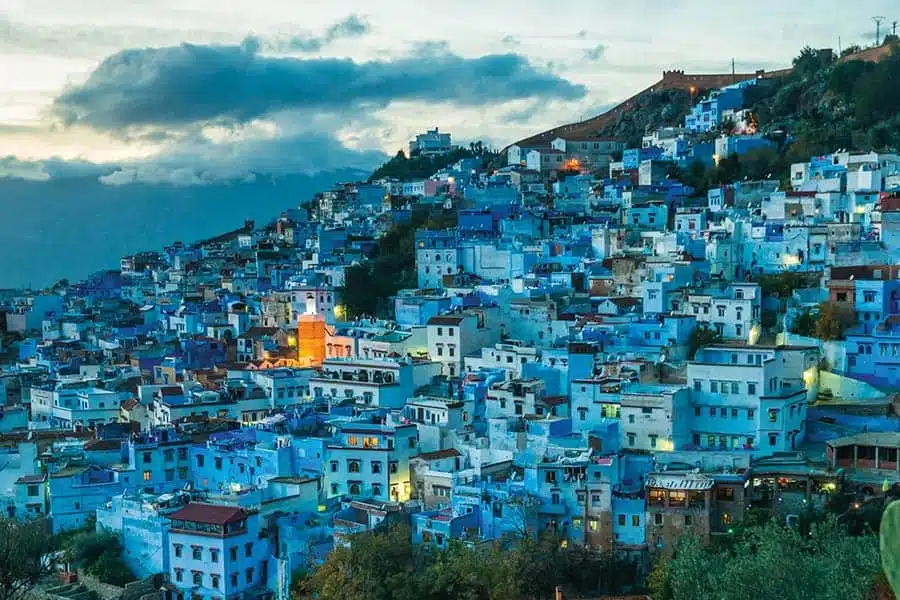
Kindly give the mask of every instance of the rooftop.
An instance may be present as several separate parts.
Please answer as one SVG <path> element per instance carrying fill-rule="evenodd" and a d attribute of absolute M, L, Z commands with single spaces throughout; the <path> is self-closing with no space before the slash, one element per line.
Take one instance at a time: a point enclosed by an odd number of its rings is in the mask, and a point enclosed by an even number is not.
<path fill-rule="evenodd" d="M 247 518 L 248 514 L 241 508 L 229 506 L 216 505 L 199 503 L 191 503 L 169 516 L 170 520 L 188 521 L 207 524 L 219 525 L 242 520 Z"/>

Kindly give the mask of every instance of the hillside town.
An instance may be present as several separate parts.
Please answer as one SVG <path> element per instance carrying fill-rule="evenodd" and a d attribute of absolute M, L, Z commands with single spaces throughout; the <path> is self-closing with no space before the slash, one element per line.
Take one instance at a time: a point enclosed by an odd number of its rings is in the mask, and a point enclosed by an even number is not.
<path fill-rule="evenodd" d="M 770 75 L 763 72 L 710 89 L 690 86 L 691 109 L 679 123 L 646 131 L 637 147 L 615 137 L 556 130 L 495 152 L 477 145 L 455 146 L 451 134 L 434 127 L 410 141 L 406 160 L 442 166 L 416 177 L 383 176 L 336 186 L 262 224 L 251 222 L 209 240 L 183 241 L 123 257 L 117 268 L 40 291 L 0 291 L 0 511 L 13 520 L 47 517 L 55 535 L 88 528 L 118 536 L 127 568 L 139 579 L 161 575 L 173 599 L 289 598 L 292 574 L 319 566 L 333 550 L 352 544 L 356 534 L 405 522 L 415 547 L 446 548 L 455 541 L 478 547 L 510 536 L 554 532 L 564 545 L 611 553 L 645 579 L 656 557 L 670 555 L 685 534 L 709 543 L 731 534 L 748 510 L 762 511 L 789 525 L 842 496 L 852 512 L 900 487 L 900 403 L 900 154 L 842 149 L 791 163 L 787 172 L 700 187 L 683 175 L 699 167 L 713 170 L 776 147 L 746 100 Z M 662 81 L 692 81 L 678 71 L 665 73 Z"/>

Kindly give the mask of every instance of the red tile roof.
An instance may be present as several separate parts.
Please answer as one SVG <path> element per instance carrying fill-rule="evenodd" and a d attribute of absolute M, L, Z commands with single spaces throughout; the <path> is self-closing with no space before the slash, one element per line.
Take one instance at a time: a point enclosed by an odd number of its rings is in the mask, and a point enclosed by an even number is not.
<path fill-rule="evenodd" d="M 169 519 L 209 524 L 222 525 L 247 518 L 247 513 L 242 509 L 237 507 L 196 503 L 190 503 L 178 511 L 169 515 Z"/>

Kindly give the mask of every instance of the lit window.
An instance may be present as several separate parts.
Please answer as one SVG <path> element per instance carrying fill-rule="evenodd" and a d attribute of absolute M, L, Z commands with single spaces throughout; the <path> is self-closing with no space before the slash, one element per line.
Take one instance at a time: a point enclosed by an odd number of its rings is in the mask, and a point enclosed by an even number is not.
<path fill-rule="evenodd" d="M 150 481 L 152 478 L 152 472 L 150 471 L 144 471 L 143 474 L 143 480 L 146 481 Z"/>

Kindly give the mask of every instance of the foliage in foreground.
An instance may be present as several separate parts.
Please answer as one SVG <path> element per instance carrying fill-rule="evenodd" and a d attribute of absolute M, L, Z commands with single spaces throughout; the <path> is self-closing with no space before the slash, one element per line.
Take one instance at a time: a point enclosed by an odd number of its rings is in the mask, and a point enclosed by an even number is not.
<path fill-rule="evenodd" d="M 55 540 L 51 533 L 48 522 L 43 519 L 22 522 L 0 517 L 0 600 L 21 600 L 27 597 L 28 593 L 39 581 L 53 570 L 53 563 L 51 555 L 56 549 Z"/>
<path fill-rule="evenodd" d="M 618 593 L 631 588 L 636 578 L 634 565 L 616 560 L 609 555 L 564 548 L 555 536 L 543 536 L 538 539 L 525 538 L 506 545 L 499 544 L 475 548 L 453 541 L 445 551 L 431 552 L 413 547 L 408 526 L 396 526 L 386 530 L 354 536 L 350 548 L 337 548 L 316 572 L 297 581 L 292 587 L 295 600 L 314 596 L 320 600 L 519 600 L 552 598 L 556 585 L 563 585 L 571 595 Z"/>
<path fill-rule="evenodd" d="M 64 556 L 70 564 L 105 583 L 121 586 L 136 579 L 125 564 L 122 557 L 123 550 L 120 542 L 116 534 L 85 531 L 77 534 L 67 541 L 64 547 Z"/>
<path fill-rule="evenodd" d="M 743 600 L 749 598 L 764 600 L 864 600 L 870 598 L 874 587 L 882 576 L 877 537 L 870 533 L 852 537 L 836 517 L 830 516 L 809 526 L 808 530 L 788 528 L 774 521 L 744 529 L 731 545 L 724 550 L 705 547 L 694 538 L 683 538 L 672 559 L 656 564 L 650 578 L 653 600 L 698 600 L 712 598 L 719 600 Z"/>

